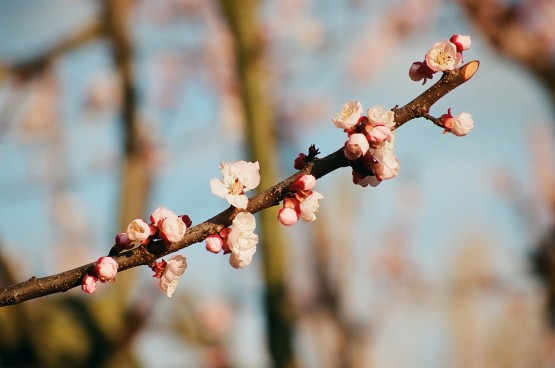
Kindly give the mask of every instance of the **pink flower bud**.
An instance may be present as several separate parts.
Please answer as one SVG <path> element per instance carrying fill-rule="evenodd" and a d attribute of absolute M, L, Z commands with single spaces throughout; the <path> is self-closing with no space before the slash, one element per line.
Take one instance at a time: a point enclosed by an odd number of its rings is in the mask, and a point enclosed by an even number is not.
<path fill-rule="evenodd" d="M 231 229 L 229 228 L 223 228 L 219 233 L 219 234 L 223 241 L 222 249 L 223 249 L 224 254 L 228 254 L 231 253 L 230 245 L 229 244 L 227 240 L 231 231 Z"/>
<path fill-rule="evenodd" d="M 129 224 L 126 232 L 130 241 L 139 241 L 142 243 L 146 243 L 149 237 L 154 234 L 154 229 L 151 228 L 146 222 L 141 219 L 135 219 Z"/>
<path fill-rule="evenodd" d="M 360 133 L 350 134 L 348 141 L 345 143 L 344 150 L 344 154 L 346 158 L 350 160 L 354 160 L 362 156 L 367 152 L 369 148 L 369 144 L 367 139 L 365 135 Z"/>
<path fill-rule="evenodd" d="M 309 190 L 313 189 L 316 183 L 316 178 L 312 175 L 301 175 L 290 185 L 289 189 L 294 192 L 300 190 Z"/>
<path fill-rule="evenodd" d="M 210 235 L 205 239 L 206 245 L 206 249 L 210 252 L 217 254 L 218 253 L 222 250 L 223 244 L 223 239 L 217 234 L 212 234 L 214 235 Z"/>
<path fill-rule="evenodd" d="M 122 249 L 130 249 L 132 246 L 132 242 L 129 238 L 128 234 L 126 232 L 122 232 L 122 233 L 117 234 L 115 238 L 115 244 L 121 248 Z"/>
<path fill-rule="evenodd" d="M 185 224 L 187 228 L 190 228 L 192 225 L 192 221 L 188 215 L 182 215 L 178 217 L 182 218 L 181 219 Z"/>
<path fill-rule="evenodd" d="M 450 38 L 450 42 L 452 42 L 456 47 L 458 52 L 461 52 L 466 50 L 470 48 L 471 44 L 471 37 L 467 35 L 454 35 Z"/>
<path fill-rule="evenodd" d="M 296 170 L 300 170 L 306 166 L 308 162 L 307 157 L 307 155 L 303 153 L 300 153 L 298 157 L 294 160 L 294 167 Z"/>
<path fill-rule="evenodd" d="M 111 282 L 115 281 L 115 277 L 117 273 L 118 265 L 114 259 L 110 257 L 100 257 L 96 263 L 94 269 L 99 281 L 104 282 Z"/>
<path fill-rule="evenodd" d="M 96 288 L 96 284 L 98 279 L 95 276 L 91 275 L 85 275 L 82 280 L 82 282 L 81 289 L 86 293 L 91 294 L 95 292 Z"/>
<path fill-rule="evenodd" d="M 113 247 L 111 249 L 109 253 L 109 255 L 117 254 L 124 250 L 125 250 L 133 248 L 133 243 L 129 238 L 127 233 L 123 232 L 116 235 L 115 239 L 115 243 Z"/>
<path fill-rule="evenodd" d="M 286 226 L 290 226 L 297 222 L 300 218 L 300 214 L 292 208 L 288 207 L 284 207 L 279 210 L 278 215 L 278 221 L 282 224 Z"/>
<path fill-rule="evenodd" d="M 451 132 L 457 136 L 463 136 L 469 133 L 473 126 L 473 120 L 471 114 L 463 112 L 452 119 L 452 125 Z"/>

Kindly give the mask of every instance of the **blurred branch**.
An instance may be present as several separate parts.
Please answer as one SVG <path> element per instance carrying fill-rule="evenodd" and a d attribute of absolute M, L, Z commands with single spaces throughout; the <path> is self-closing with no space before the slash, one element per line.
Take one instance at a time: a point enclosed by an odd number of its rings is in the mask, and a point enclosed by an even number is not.
<path fill-rule="evenodd" d="M 510 2 L 498 0 L 458 0 L 468 17 L 472 20 L 492 46 L 501 54 L 516 61 L 536 76 L 539 82 L 543 84 L 550 97 L 552 112 L 555 112 L 555 60 L 553 56 L 555 51 L 555 29 L 553 25 L 553 11 L 549 12 L 549 7 L 553 8 L 553 2 L 541 0 L 528 0 L 517 2 Z M 535 273 L 541 280 L 545 288 L 546 302 L 545 311 L 548 324 L 551 330 L 555 330 L 555 244 L 554 239 L 555 227 L 553 223 L 538 242 L 531 255 L 531 261 Z M 541 25 L 534 27 L 533 23 L 539 19 Z M 544 158 L 541 165 L 545 165 Z"/>
<path fill-rule="evenodd" d="M 121 76 L 123 95 L 121 118 L 124 134 L 124 159 L 122 173 L 120 215 L 119 228 L 125 227 L 129 221 L 144 214 L 151 185 L 151 176 L 145 160 L 145 148 L 141 143 L 141 139 L 139 131 L 139 119 L 137 111 L 137 95 L 135 85 L 135 77 L 133 61 L 133 49 L 130 32 L 130 23 L 133 1 L 129 0 L 105 0 L 105 6 L 106 34 L 112 44 L 113 51 L 112 53 L 117 73 Z"/>
<path fill-rule="evenodd" d="M 7 79 L 10 75 L 15 74 L 20 80 L 27 80 L 37 74 L 41 73 L 55 60 L 62 55 L 87 43 L 98 38 L 104 34 L 104 30 L 102 22 L 95 20 L 74 33 L 69 37 L 65 39 L 46 52 L 34 58 L 21 62 L 15 63 L 11 65 L 4 65 L 0 64 L 0 83 Z"/>
<path fill-rule="evenodd" d="M 223 228 L 231 225 L 233 218 L 243 210 L 233 207 L 229 208 L 206 221 L 190 228 L 180 242 L 172 243 L 169 247 L 161 249 L 154 244 L 150 244 L 113 256 L 119 266 L 119 272 L 142 265 L 149 265 L 157 259 L 171 253 L 178 251 L 203 240 L 209 235 L 218 233 Z M 0 306 L 10 305 L 51 294 L 65 291 L 81 285 L 81 279 L 87 273 L 92 271 L 95 263 L 91 263 L 54 275 L 41 278 L 33 277 L 19 284 L 0 289 Z M 457 87 L 469 80 L 475 73 L 479 65 L 479 61 L 472 61 L 457 69 L 444 73 L 440 80 L 419 96 L 405 106 L 395 109 L 395 120 L 398 127 L 415 118 L 422 116 L 428 112 L 432 104 Z M 291 176 L 250 199 L 246 211 L 256 213 L 279 204 L 288 188 L 299 175 L 308 174 L 314 175 L 318 179 L 340 168 L 355 165 L 354 161 L 346 160 L 342 147 L 336 151 L 323 158 L 315 160 Z"/>
<path fill-rule="evenodd" d="M 550 94 L 551 99 L 555 101 L 555 64 L 553 56 L 554 48 L 551 39 L 537 32 L 527 23 L 531 16 L 525 13 L 541 12 L 542 0 L 536 1 L 523 1 L 519 2 L 496 0 L 458 0 L 468 16 L 480 30 L 492 46 L 500 53 L 516 61 L 535 74 L 539 81 L 544 84 Z M 553 33 L 553 20 L 549 24 L 549 31 Z"/>

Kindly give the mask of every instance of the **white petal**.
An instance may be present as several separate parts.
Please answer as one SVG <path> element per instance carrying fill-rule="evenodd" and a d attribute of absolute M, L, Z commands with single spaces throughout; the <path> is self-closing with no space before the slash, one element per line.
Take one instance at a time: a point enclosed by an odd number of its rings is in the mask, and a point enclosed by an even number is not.
<path fill-rule="evenodd" d="M 228 194 L 229 190 L 220 180 L 214 178 L 210 180 L 210 185 L 212 193 L 219 197 L 224 198 Z"/>
<path fill-rule="evenodd" d="M 241 209 L 243 209 L 247 208 L 248 202 L 248 197 L 245 195 L 232 195 L 228 194 L 224 197 L 229 203 L 235 207 Z"/>
<path fill-rule="evenodd" d="M 165 291 L 165 292 L 168 297 L 171 297 L 172 295 L 175 291 L 179 281 L 179 279 L 175 278 L 167 287 Z"/>

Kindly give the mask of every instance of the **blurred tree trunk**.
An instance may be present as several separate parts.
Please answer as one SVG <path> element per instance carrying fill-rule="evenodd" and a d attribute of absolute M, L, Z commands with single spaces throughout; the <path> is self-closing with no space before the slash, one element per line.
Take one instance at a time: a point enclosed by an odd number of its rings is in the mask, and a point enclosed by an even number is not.
<path fill-rule="evenodd" d="M 270 187 L 278 181 L 275 124 L 275 116 L 268 89 L 267 69 L 264 64 L 264 49 L 263 40 L 258 28 L 257 17 L 260 2 L 256 0 L 247 0 L 239 2 L 231 0 L 220 0 L 223 15 L 229 26 L 235 42 L 236 66 L 240 84 L 246 124 L 246 140 L 251 160 L 259 161 L 261 169 L 261 182 L 258 190 L 261 191 Z M 285 254 L 282 231 L 276 219 L 276 211 L 268 210 L 260 213 L 259 230 L 261 237 L 263 268 L 266 289 L 265 294 L 265 310 L 267 322 L 269 350 L 275 367 L 293 367 L 297 366 L 292 342 L 293 334 L 293 316 L 292 307 L 288 302 L 285 283 L 285 270 L 284 266 Z"/>
<path fill-rule="evenodd" d="M 119 229 L 125 229 L 128 223 L 134 218 L 141 217 L 145 214 L 151 186 L 150 172 L 147 166 L 139 132 L 139 119 L 137 111 L 137 99 L 135 75 L 133 61 L 133 50 L 130 29 L 130 21 L 132 14 L 133 0 L 105 0 L 105 18 L 107 35 L 112 44 L 112 53 L 116 70 L 121 78 L 122 83 L 123 97 L 121 115 L 121 122 L 123 127 L 124 159 L 122 173 L 120 214 Z"/>
<path fill-rule="evenodd" d="M 549 29 L 537 30 L 529 21 L 534 16 L 543 16 L 542 11 L 547 14 L 547 10 L 542 10 L 550 2 L 539 0 L 533 5 L 526 1 L 511 2 L 495 0 L 459 0 L 460 5 L 468 17 L 482 33 L 484 37 L 497 52 L 518 63 L 534 75 L 549 95 L 552 111 L 555 117 L 555 60 L 553 56 L 555 48 L 551 40 L 555 32 L 552 22 Z M 536 272 L 544 283 L 546 296 L 546 316 L 550 328 L 555 332 L 555 222 L 539 242 L 533 252 L 532 259 Z M 555 192 L 552 188 L 550 201 L 552 217 L 555 217 Z"/>

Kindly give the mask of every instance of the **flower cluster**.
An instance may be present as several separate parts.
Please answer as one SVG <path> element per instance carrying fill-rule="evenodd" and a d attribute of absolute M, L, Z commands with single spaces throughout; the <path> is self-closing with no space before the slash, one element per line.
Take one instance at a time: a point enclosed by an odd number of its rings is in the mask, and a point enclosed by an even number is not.
<path fill-rule="evenodd" d="M 210 184 L 213 194 L 226 199 L 232 205 L 237 208 L 244 209 L 247 207 L 248 199 L 244 193 L 249 190 L 256 188 L 260 184 L 259 163 L 257 162 L 253 163 L 244 161 L 240 161 L 232 163 L 221 163 L 220 168 L 223 175 L 223 180 L 211 179 Z"/>
<path fill-rule="evenodd" d="M 241 212 L 233 219 L 231 228 L 224 228 L 217 234 L 210 235 L 205 239 L 206 245 L 206 249 L 211 252 L 216 254 L 223 250 L 223 254 L 231 254 L 229 261 L 232 267 L 237 269 L 246 267 L 251 263 L 253 255 L 256 251 L 256 246 L 258 242 L 258 235 L 253 233 L 256 226 L 255 216 L 248 212 Z"/>
<path fill-rule="evenodd" d="M 436 72 L 443 72 L 455 69 L 461 64 L 463 59 L 462 52 L 470 48 L 471 44 L 471 40 L 470 36 L 460 35 L 453 35 L 450 40 L 446 40 L 435 43 L 425 56 L 424 61 L 420 62 L 414 62 L 409 69 L 409 77 L 414 81 L 418 81 L 423 80 L 423 84 L 429 79 L 431 79 Z"/>
<path fill-rule="evenodd" d="M 394 112 L 381 106 L 377 106 L 369 109 L 366 116 L 362 116 L 362 107 L 359 101 L 352 101 L 346 103 L 336 118 L 332 120 L 336 127 L 343 129 L 348 135 L 348 139 L 344 146 L 344 155 L 348 160 L 359 160 L 353 172 L 353 182 L 362 186 L 372 185 L 376 186 L 383 180 L 391 179 L 397 175 L 400 169 L 398 160 L 393 153 L 394 143 L 394 135 L 393 130 L 395 126 L 394 117 Z"/>
<path fill-rule="evenodd" d="M 95 292 L 97 282 L 99 281 L 102 283 L 110 282 L 114 282 L 116 274 L 117 274 L 118 266 L 117 262 L 111 257 L 100 257 L 95 264 L 93 268 L 93 274 L 86 274 L 83 278 L 81 287 L 84 292 L 91 294 Z"/>
<path fill-rule="evenodd" d="M 320 193 L 312 190 L 316 183 L 316 178 L 312 175 L 301 175 L 289 186 L 288 190 L 289 190 L 283 201 L 283 206 L 278 213 L 278 220 L 282 225 L 290 226 L 297 222 L 300 219 L 307 222 L 313 221 L 317 218 L 315 214 L 319 207 L 319 200 L 325 197 Z"/>
<path fill-rule="evenodd" d="M 164 292 L 170 298 L 176 289 L 180 276 L 184 273 L 187 266 L 186 257 L 180 255 L 176 255 L 171 257 L 168 261 L 162 260 L 153 265 L 152 270 L 156 273 L 152 276 L 159 279 L 159 288 Z"/>
<path fill-rule="evenodd" d="M 134 219 L 128 226 L 126 232 L 120 233 L 115 237 L 115 244 L 110 251 L 110 255 L 119 253 L 124 250 L 131 249 L 135 246 L 135 243 L 146 244 L 153 240 L 163 240 L 167 247 L 174 242 L 180 241 L 185 234 L 187 228 L 191 226 L 191 221 L 188 215 L 178 216 L 172 211 L 164 207 L 159 207 L 150 215 L 150 224 L 141 219 Z"/>

